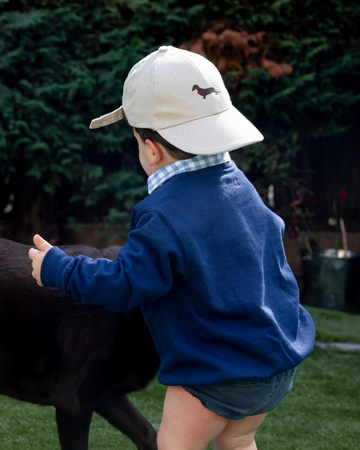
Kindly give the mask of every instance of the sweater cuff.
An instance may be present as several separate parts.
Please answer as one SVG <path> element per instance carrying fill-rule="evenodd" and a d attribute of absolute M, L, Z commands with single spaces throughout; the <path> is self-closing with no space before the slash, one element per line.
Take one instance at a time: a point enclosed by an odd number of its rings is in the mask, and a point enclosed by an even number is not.
<path fill-rule="evenodd" d="M 46 254 L 43 260 L 40 273 L 41 283 L 46 287 L 51 287 L 56 286 L 63 290 L 63 272 L 65 268 L 74 258 L 70 257 L 64 252 L 57 247 L 52 247 Z"/>

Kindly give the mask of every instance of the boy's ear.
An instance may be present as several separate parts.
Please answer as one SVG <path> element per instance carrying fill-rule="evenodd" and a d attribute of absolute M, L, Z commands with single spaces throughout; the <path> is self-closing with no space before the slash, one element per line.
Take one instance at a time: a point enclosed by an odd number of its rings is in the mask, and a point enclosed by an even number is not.
<path fill-rule="evenodd" d="M 152 166 L 158 163 L 163 157 L 163 150 L 161 144 L 158 143 L 149 139 L 145 139 L 145 143 L 150 149 L 149 165 Z"/>

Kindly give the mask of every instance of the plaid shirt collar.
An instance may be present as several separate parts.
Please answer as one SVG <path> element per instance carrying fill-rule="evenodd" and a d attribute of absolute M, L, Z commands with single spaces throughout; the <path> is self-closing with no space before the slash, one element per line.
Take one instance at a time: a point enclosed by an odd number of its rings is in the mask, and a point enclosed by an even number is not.
<path fill-rule="evenodd" d="M 148 183 L 148 193 L 151 194 L 167 180 L 180 173 L 189 172 L 198 170 L 228 162 L 231 160 L 229 152 L 213 155 L 204 155 L 198 156 L 185 160 L 179 160 L 166 166 L 149 176 L 147 183 Z"/>

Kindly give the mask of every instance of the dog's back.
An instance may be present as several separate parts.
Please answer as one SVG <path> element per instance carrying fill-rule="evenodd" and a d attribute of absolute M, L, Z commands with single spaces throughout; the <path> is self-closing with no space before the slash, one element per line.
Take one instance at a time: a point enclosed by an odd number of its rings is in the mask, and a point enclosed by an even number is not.
<path fill-rule="evenodd" d="M 43 404 L 52 404 L 58 400 L 68 402 L 67 406 L 63 404 L 64 409 L 76 408 L 74 401 L 81 384 L 90 373 L 94 373 L 94 382 L 99 383 L 102 378 L 107 378 L 107 382 L 123 386 L 123 392 L 132 390 L 126 383 L 139 384 L 138 389 L 143 388 L 156 373 L 158 368 L 158 361 L 155 348 L 139 309 L 120 314 L 109 312 L 102 308 L 85 306 L 66 296 L 57 288 L 47 288 L 39 287 L 31 274 L 31 262 L 28 256 L 29 246 L 6 240 L 0 238 L 0 393 L 31 402 Z M 82 254 L 95 258 L 99 257 L 116 258 L 119 248 L 113 247 L 100 251 L 91 247 L 79 246 L 63 246 L 62 249 L 71 256 Z M 111 365 L 112 377 L 105 372 Z M 64 398 L 69 394 L 75 398 Z M 104 376 L 98 375 L 102 369 Z"/>

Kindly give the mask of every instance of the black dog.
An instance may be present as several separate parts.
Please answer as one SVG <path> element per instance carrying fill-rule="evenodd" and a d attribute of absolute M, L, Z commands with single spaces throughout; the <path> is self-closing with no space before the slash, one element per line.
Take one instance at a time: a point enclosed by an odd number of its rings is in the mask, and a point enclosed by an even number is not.
<path fill-rule="evenodd" d="M 23 401 L 55 407 L 59 438 L 62 450 L 87 450 L 89 429 L 93 412 L 97 412 L 132 440 L 139 450 L 156 450 L 156 433 L 152 426 L 135 408 L 125 396 L 130 392 L 143 389 L 155 376 L 159 367 L 159 358 L 139 307 L 126 313 L 111 313 L 102 308 L 85 306 L 67 297 L 58 288 L 40 288 L 31 275 L 31 262 L 27 255 L 31 247 L 0 238 L 0 393 Z M 117 256 L 118 248 L 113 247 L 101 251 L 85 246 L 60 247 L 69 255 L 83 254 L 93 258 L 102 257 L 114 260 Z"/>
<path fill-rule="evenodd" d="M 193 92 L 196 88 L 198 94 L 203 96 L 203 99 L 206 99 L 206 96 L 212 93 L 215 93 L 217 96 L 220 91 L 216 91 L 213 87 L 201 89 L 198 85 L 194 85 L 192 89 Z"/>

